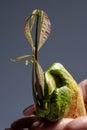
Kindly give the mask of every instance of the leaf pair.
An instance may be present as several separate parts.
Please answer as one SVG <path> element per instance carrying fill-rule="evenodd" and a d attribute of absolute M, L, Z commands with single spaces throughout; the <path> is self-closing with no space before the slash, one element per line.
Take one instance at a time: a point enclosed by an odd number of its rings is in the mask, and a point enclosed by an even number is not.
<path fill-rule="evenodd" d="M 24 27 L 25 35 L 30 44 L 32 48 L 33 53 L 35 50 L 35 45 L 34 41 L 32 37 L 32 30 L 34 25 L 36 21 L 37 16 L 40 17 L 39 26 L 39 32 L 40 30 L 39 35 L 39 40 L 37 50 L 38 52 L 43 45 L 47 39 L 51 31 L 51 23 L 46 13 L 42 10 L 36 10 L 38 9 L 34 10 L 30 16 L 25 20 Z M 25 55 L 21 56 L 15 59 L 11 59 L 11 61 L 16 62 L 23 60 L 26 58 L 30 57 L 32 55 Z"/>
<path fill-rule="evenodd" d="M 39 31 L 40 29 L 38 42 L 38 46 L 37 50 L 38 48 L 38 52 L 43 45 L 47 39 L 51 31 L 51 24 L 49 19 L 46 13 L 42 10 L 34 10 L 32 13 L 32 15 L 28 17 L 25 21 L 24 27 L 25 35 L 29 42 L 31 46 L 33 51 L 34 51 L 35 47 L 31 32 L 35 22 L 36 22 L 37 15 L 39 18 L 40 16 L 39 27 Z"/>

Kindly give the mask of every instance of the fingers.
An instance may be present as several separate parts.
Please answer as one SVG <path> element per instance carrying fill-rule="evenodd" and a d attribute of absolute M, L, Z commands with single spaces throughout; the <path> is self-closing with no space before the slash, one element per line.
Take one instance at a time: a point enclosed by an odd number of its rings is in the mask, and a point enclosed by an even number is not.
<path fill-rule="evenodd" d="M 53 129 L 58 130 L 87 130 L 87 116 L 81 117 L 74 119 L 65 118 L 63 119 L 59 122 L 52 123 L 50 122 L 47 123 L 41 122 L 41 118 L 34 116 L 30 117 L 30 116 L 28 117 L 19 119 L 12 123 L 11 128 L 8 130 L 12 129 L 11 130 L 15 129 L 17 130 L 25 128 L 30 128 L 32 130 L 55 130 Z"/>
<path fill-rule="evenodd" d="M 68 118 L 67 120 L 67 118 L 63 118 L 62 120 L 58 122 L 53 122 L 55 123 L 42 120 L 38 120 L 37 122 L 37 120 L 33 122 L 31 126 L 32 126 L 31 129 L 34 130 L 32 129 L 37 130 L 51 130 L 49 129 L 54 130 L 55 127 L 55 130 L 63 130 L 63 129 L 66 125 L 67 123 L 73 120 L 73 119 Z M 23 111 L 23 114 L 26 116 L 32 116 L 34 111 L 36 110 L 36 109 L 35 105 L 32 105 L 28 107 Z"/>
<path fill-rule="evenodd" d="M 28 107 L 23 111 L 23 115 L 26 116 L 32 115 L 36 110 L 36 109 L 35 105 L 32 105 Z"/>
<path fill-rule="evenodd" d="M 41 128 L 41 125 L 40 125 L 36 127 L 31 127 L 31 130 L 87 130 L 87 116 L 82 116 L 84 117 L 75 118 L 77 119 L 63 118 L 60 122 L 50 123 L 46 124 L 48 125 L 44 124 Z"/>
<path fill-rule="evenodd" d="M 17 120 L 15 121 L 11 124 L 11 128 L 6 130 L 21 130 L 25 128 L 31 128 L 34 122 L 37 122 L 37 127 L 39 125 L 38 122 L 40 122 L 41 118 L 39 117 L 33 116 L 29 117 L 31 116 L 27 117 L 25 117 Z"/>
<path fill-rule="evenodd" d="M 65 130 L 87 130 L 87 116 L 82 116 L 84 117 L 80 117 L 75 119 L 68 123 L 64 129 Z"/>
<path fill-rule="evenodd" d="M 87 102 L 87 79 L 84 80 L 79 83 L 79 85 L 83 93 L 84 101 Z"/>
<path fill-rule="evenodd" d="M 54 130 L 55 127 L 55 130 L 63 130 L 64 128 L 67 124 L 68 123 L 74 119 L 67 118 L 69 119 L 65 118 L 63 118 L 62 120 L 58 122 L 53 122 L 55 123 L 46 121 L 43 120 L 39 120 L 41 119 L 35 121 L 34 119 L 34 122 L 31 123 L 31 130 Z M 29 117 L 25 119 L 27 120 L 30 116 L 28 115 L 32 115 L 32 114 L 36 109 L 35 105 L 32 105 L 30 106 L 23 111 L 23 113 L 25 116 L 29 116 Z M 17 127 L 17 124 L 15 122 L 14 127 L 15 125 L 15 123 Z M 29 122 L 28 124 L 30 124 Z"/>
<path fill-rule="evenodd" d="M 87 79 L 84 80 L 79 83 L 79 87 L 80 87 L 82 91 L 85 104 L 86 109 L 87 111 Z"/>
<path fill-rule="evenodd" d="M 33 130 L 64 130 L 65 126 L 71 121 L 74 120 L 70 118 L 66 119 L 68 118 L 64 118 L 58 122 L 43 122 L 43 124 L 38 125 L 40 126 L 34 127 L 34 126 L 30 129 Z"/>

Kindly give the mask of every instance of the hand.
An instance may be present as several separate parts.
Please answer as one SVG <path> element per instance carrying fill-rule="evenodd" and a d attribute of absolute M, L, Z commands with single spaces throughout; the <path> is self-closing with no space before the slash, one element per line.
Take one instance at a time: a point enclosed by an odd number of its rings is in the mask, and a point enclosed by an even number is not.
<path fill-rule="evenodd" d="M 31 129 L 32 130 L 87 130 L 87 116 L 82 116 L 84 117 L 79 117 L 75 119 L 68 118 L 64 118 L 61 120 L 59 121 L 61 122 L 57 122 L 51 123 L 53 122 L 44 121 L 43 119 L 41 120 L 40 118 L 35 122 L 32 124 Z M 86 108 L 87 111 L 87 79 L 79 83 L 79 86 L 81 90 L 83 95 L 84 101 Z M 35 110 L 36 109 L 34 105 L 31 106 L 24 110 L 24 112 L 23 112 L 25 116 L 29 116 L 29 115 L 33 117 L 34 119 L 37 118 L 36 116 L 32 114 Z"/>
<path fill-rule="evenodd" d="M 23 113 L 25 116 L 26 117 L 17 120 L 11 124 L 11 128 L 5 129 L 6 130 L 20 130 L 24 128 L 29 128 L 29 130 L 87 130 L 87 116 L 85 116 L 79 117 L 75 119 L 69 118 L 64 118 L 62 119 L 58 122 L 50 122 L 39 117 L 33 114 L 36 109 L 35 105 L 31 105 L 33 106 L 30 106 L 23 111 Z M 86 111 L 87 109 L 87 79 L 79 83 L 79 86 L 83 95 L 84 102 L 86 107 Z"/>

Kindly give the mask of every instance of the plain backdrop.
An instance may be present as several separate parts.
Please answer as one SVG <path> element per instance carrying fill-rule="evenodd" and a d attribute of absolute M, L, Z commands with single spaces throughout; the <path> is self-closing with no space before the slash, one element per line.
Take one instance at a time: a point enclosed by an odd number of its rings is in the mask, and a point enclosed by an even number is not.
<path fill-rule="evenodd" d="M 82 80 L 87 78 L 87 1 L 85 0 L 0 0 L 0 130 L 4 130 L 6 127 L 10 127 L 10 123 L 19 118 L 23 117 L 22 112 L 26 107 L 34 103 L 33 100 L 32 94 L 31 75 L 31 63 L 29 66 L 25 66 L 25 62 L 12 63 L 10 60 L 11 58 L 15 58 L 22 55 L 27 54 L 31 54 L 31 48 L 24 34 L 24 22 L 27 16 L 31 14 L 33 10 L 37 9 L 41 9 L 45 11 L 47 13 L 52 25 L 51 33 L 50 36 L 44 45 L 41 49 L 39 53 L 39 60 L 42 67 L 44 71 L 54 62 L 58 62 L 62 63 L 65 67 L 72 75 L 77 82 L 78 83 Z"/>

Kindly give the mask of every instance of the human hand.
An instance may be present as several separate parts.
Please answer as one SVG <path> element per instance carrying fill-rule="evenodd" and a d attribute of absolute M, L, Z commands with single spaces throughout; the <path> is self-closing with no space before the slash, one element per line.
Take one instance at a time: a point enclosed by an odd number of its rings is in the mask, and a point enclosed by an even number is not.
<path fill-rule="evenodd" d="M 33 121 L 30 127 L 30 130 L 87 130 L 87 116 L 79 117 L 75 119 L 69 118 L 64 118 L 58 122 L 52 122 L 44 121 L 42 118 L 42 121 L 39 117 L 38 120 L 37 117 L 33 115 L 29 116 L 33 118 L 31 119 L 35 119 L 33 120 L 37 119 L 36 120 L 34 123 Z M 32 108 L 34 107 L 32 106 L 29 108 L 28 108 L 27 112 L 30 111 L 31 107 Z"/>
<path fill-rule="evenodd" d="M 64 118 L 58 122 L 53 122 L 55 123 L 46 121 L 45 122 L 42 118 L 42 121 L 39 117 L 39 120 L 35 121 L 37 122 L 32 123 L 31 130 L 87 130 L 87 116 L 81 116 L 83 117 L 79 117 L 75 119 L 69 118 Z M 84 101 L 86 108 L 87 111 L 87 79 L 79 83 L 79 86 L 81 90 L 83 95 Z M 24 110 L 24 112 L 23 112 L 25 116 L 29 116 L 29 115 L 33 117 L 35 120 L 36 116 L 32 114 L 35 110 L 36 109 L 34 104 L 33 106 L 31 106 Z"/>
<path fill-rule="evenodd" d="M 25 117 L 17 120 L 16 121 L 12 123 L 11 128 L 7 129 L 4 130 L 24 130 L 24 128 L 28 128 L 28 130 L 87 130 L 87 116 L 82 116 L 75 119 L 69 118 L 64 118 L 62 119 L 58 122 L 50 122 L 39 117 L 34 114 L 34 112 L 36 109 L 35 105 L 32 105 L 30 106 L 23 111 L 23 113 Z M 83 95 L 84 102 L 85 104 L 86 110 L 87 112 L 87 79 L 79 83 L 79 86 Z"/>

